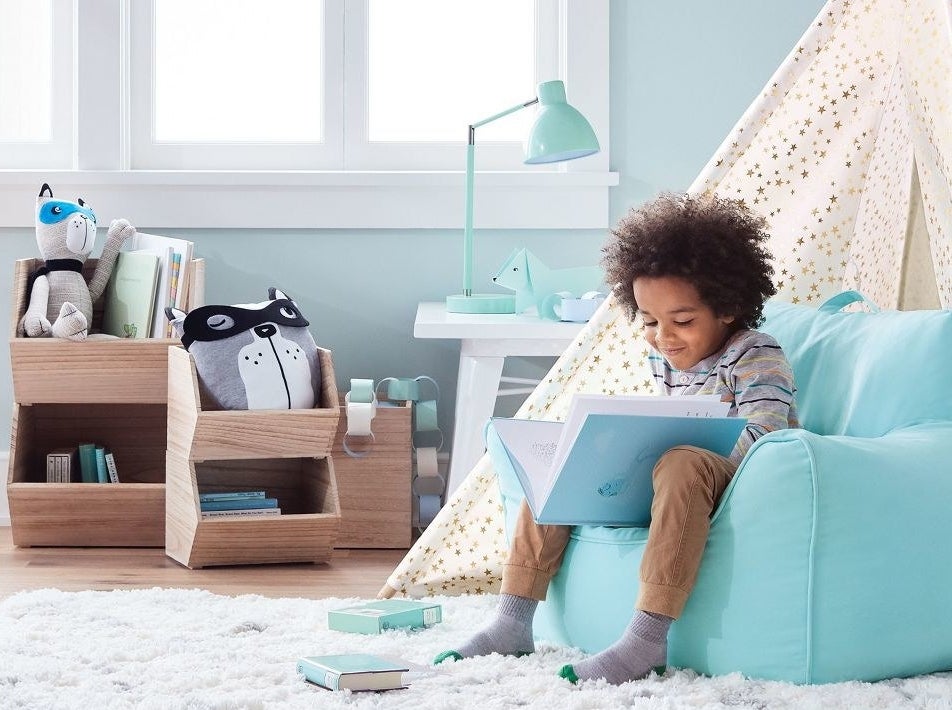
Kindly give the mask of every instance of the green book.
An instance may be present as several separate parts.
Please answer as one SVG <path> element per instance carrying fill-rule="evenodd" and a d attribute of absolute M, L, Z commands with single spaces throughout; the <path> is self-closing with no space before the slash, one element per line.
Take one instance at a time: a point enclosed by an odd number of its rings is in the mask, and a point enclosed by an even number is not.
<path fill-rule="evenodd" d="M 103 332 L 123 338 L 149 338 L 153 321 L 153 309 L 157 283 L 159 258 L 154 254 L 141 252 L 120 252 L 117 259 L 105 292 L 103 311 Z"/>
<path fill-rule="evenodd" d="M 330 611 L 328 613 L 328 628 L 332 630 L 368 634 L 378 634 L 385 630 L 403 628 L 411 629 L 430 626 L 441 622 L 442 616 L 441 605 L 434 603 L 397 599 L 386 599 Z"/>
<path fill-rule="evenodd" d="M 404 674 L 410 671 L 409 665 L 399 661 L 370 654 L 345 654 L 304 657 L 297 660 L 297 671 L 309 681 L 327 689 L 360 691 L 367 690 L 385 690 L 405 687 Z"/>
<path fill-rule="evenodd" d="M 95 445 L 91 443 L 83 443 L 78 446 L 81 479 L 83 483 L 94 483 L 98 482 L 97 466 L 96 464 Z"/>
<path fill-rule="evenodd" d="M 95 461 L 96 465 L 97 481 L 100 483 L 109 483 L 109 478 L 105 458 L 105 448 L 97 446 L 94 450 Z"/>

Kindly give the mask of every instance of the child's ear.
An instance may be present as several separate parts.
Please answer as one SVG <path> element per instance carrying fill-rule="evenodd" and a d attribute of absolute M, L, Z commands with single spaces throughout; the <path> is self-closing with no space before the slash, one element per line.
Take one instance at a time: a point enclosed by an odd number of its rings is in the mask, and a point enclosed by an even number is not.
<path fill-rule="evenodd" d="M 720 316 L 719 319 L 723 324 L 728 325 L 733 324 L 736 320 L 736 316 L 732 315 L 727 316 Z"/>

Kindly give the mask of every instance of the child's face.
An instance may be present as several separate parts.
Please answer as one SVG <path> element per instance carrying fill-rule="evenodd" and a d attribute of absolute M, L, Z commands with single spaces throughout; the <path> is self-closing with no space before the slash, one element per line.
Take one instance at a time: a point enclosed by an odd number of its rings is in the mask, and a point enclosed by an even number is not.
<path fill-rule="evenodd" d="M 665 276 L 661 277 L 640 277 L 635 279 L 632 286 L 639 313 L 646 327 L 646 336 L 650 345 L 660 352 L 671 367 L 680 370 L 689 369 L 721 348 L 732 331 L 733 316 L 717 316 L 711 308 L 702 302 L 695 287 L 683 278 Z"/>

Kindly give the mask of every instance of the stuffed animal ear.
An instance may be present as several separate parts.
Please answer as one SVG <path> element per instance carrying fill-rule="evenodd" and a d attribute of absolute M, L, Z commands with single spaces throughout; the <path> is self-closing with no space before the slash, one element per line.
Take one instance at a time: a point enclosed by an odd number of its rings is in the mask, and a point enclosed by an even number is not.
<path fill-rule="evenodd" d="M 269 287 L 268 291 L 269 295 L 269 300 L 285 299 L 294 301 L 293 299 L 282 291 L 274 287 Z"/>
<path fill-rule="evenodd" d="M 183 327 L 185 318 L 187 314 L 182 310 L 169 307 L 165 307 L 165 314 L 172 326 L 173 331 L 177 337 L 181 338 L 184 331 Z"/>
<path fill-rule="evenodd" d="M 53 195 L 52 191 L 50 187 L 46 182 L 41 187 L 38 197 L 52 197 Z"/>

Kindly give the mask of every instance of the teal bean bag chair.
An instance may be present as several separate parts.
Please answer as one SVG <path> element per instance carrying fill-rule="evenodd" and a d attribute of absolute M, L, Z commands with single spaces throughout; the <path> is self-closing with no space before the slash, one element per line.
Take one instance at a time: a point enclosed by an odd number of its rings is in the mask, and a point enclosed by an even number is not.
<path fill-rule="evenodd" d="M 952 366 L 952 311 L 842 312 L 843 307 L 863 297 L 846 291 L 817 309 L 772 301 L 767 304 L 763 330 L 779 340 L 794 368 L 802 429 L 774 432 L 761 438 L 749 451 L 715 511 L 696 587 L 681 618 L 671 626 L 668 664 L 710 675 L 740 672 L 749 677 L 809 683 L 883 679 L 952 669 Z M 638 589 L 638 572 L 647 529 L 579 526 L 573 532 L 561 567 L 535 617 L 536 637 L 596 652 L 613 642 L 628 624 Z M 490 426 L 486 441 L 498 472 L 510 530 L 523 493 Z"/>

